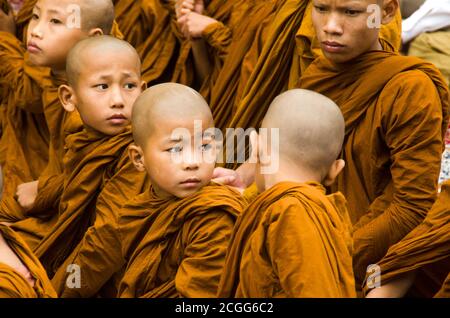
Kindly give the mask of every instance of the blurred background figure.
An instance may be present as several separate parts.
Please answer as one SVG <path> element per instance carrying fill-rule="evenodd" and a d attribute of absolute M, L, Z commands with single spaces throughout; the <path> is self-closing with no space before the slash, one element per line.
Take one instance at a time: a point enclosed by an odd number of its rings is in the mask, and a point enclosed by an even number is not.
<path fill-rule="evenodd" d="M 400 0 L 403 21 L 402 24 L 402 32 L 403 52 L 408 55 L 419 57 L 432 63 L 441 71 L 448 85 L 450 85 L 450 0 Z M 442 158 L 442 165 L 439 183 L 441 184 L 446 180 L 450 179 L 450 128 L 447 132 L 446 143 L 446 148 Z"/>

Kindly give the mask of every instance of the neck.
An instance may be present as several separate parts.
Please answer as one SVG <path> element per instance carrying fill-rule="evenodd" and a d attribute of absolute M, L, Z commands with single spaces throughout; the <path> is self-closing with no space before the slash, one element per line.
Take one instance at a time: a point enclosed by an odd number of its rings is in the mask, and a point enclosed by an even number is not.
<path fill-rule="evenodd" d="M 277 172 L 273 174 L 266 175 L 264 176 L 265 190 L 266 190 L 279 183 L 288 181 L 297 183 L 316 182 L 321 183 L 322 179 L 320 173 L 316 173 L 311 171 L 307 169 L 303 169 L 296 164 L 288 162 L 280 162 L 280 166 Z"/>
<path fill-rule="evenodd" d="M 66 75 L 66 71 L 63 69 L 52 69 L 52 75 L 53 75 L 60 78 L 64 78 L 68 77 Z"/>

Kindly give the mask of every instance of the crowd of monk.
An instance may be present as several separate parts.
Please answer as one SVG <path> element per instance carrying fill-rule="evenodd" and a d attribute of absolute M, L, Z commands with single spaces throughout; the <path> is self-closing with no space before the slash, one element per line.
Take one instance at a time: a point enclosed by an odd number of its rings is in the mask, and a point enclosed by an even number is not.
<path fill-rule="evenodd" d="M 261 298 L 284 297 L 450 297 L 450 181 L 438 184 L 450 111 L 449 85 L 439 69 L 427 60 L 401 54 L 401 17 L 399 0 L 0 0 L 0 165 L 2 173 L 0 211 L 0 297 L 26 298 L 69 297 L 254 297 Z M 217 131 L 225 132 L 227 128 L 252 129 L 242 150 L 248 160 L 218 160 L 231 155 L 220 151 Z M 271 131 L 269 144 L 262 133 Z"/>

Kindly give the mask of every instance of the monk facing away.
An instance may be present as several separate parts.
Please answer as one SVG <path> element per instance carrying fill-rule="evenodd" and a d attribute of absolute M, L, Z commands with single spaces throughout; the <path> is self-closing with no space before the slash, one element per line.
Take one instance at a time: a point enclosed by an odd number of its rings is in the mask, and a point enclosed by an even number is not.
<path fill-rule="evenodd" d="M 367 297 L 386 298 L 410 296 L 417 297 L 450 297 L 447 286 L 447 294 L 444 296 L 445 281 L 450 272 L 450 184 L 448 180 L 443 186 L 438 198 L 422 223 L 414 229 L 398 243 L 390 247 L 386 255 L 377 263 L 378 267 L 375 272 L 368 275 L 364 287 Z M 374 283 L 379 282 L 379 287 Z"/>
<path fill-rule="evenodd" d="M 347 200 L 351 219 L 354 226 L 354 269 L 358 289 L 365 276 L 367 267 L 379 261 L 385 254 L 390 246 L 399 241 L 422 221 L 436 199 L 441 156 L 444 149 L 444 140 L 449 111 L 449 98 L 448 89 L 439 71 L 432 65 L 417 58 L 403 56 L 382 50 L 379 39 L 379 30 L 374 20 L 374 12 L 380 12 L 379 20 L 384 25 L 393 19 L 398 7 L 398 0 L 313 0 L 312 20 L 324 56 L 317 59 L 308 67 L 300 80 L 300 87 L 318 92 L 328 97 L 338 105 L 345 119 L 345 139 L 341 158 L 345 160 L 346 166 L 330 189 L 343 192 Z M 239 186 L 250 184 L 253 180 L 251 165 L 245 165 L 221 179 Z M 227 174 L 222 170 L 217 175 Z"/>
<path fill-rule="evenodd" d="M 356 297 L 352 265 L 352 250 L 351 225 L 344 196 L 340 193 L 326 195 L 324 186 L 331 185 L 346 163 L 339 156 L 344 138 L 344 120 L 338 107 L 328 98 L 311 91 L 295 89 L 282 94 L 273 101 L 262 123 L 261 132 L 270 136 L 269 147 L 261 134 L 252 133 L 252 146 L 257 152 L 259 160 L 255 167 L 256 183 L 261 194 L 245 210 L 238 220 L 233 235 L 218 293 L 218 297 L 254 297 L 259 298 L 284 297 Z M 263 171 L 272 166 L 273 171 Z M 278 131 L 279 141 L 275 137 Z"/>
<path fill-rule="evenodd" d="M 12 230 L 4 224 L 0 224 L 0 298 L 43 298 L 56 297 L 56 293 L 51 284 L 44 269 L 37 258 L 22 239 Z"/>

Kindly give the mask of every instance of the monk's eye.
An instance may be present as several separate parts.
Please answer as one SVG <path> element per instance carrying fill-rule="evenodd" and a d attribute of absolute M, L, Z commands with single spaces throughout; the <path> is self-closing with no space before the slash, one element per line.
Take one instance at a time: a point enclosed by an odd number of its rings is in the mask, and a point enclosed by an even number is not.
<path fill-rule="evenodd" d="M 170 147 L 167 151 L 170 153 L 173 153 L 174 154 L 182 152 L 183 149 L 182 146 L 176 146 L 171 148 Z"/>
<path fill-rule="evenodd" d="M 97 84 L 99 85 L 95 85 L 94 88 L 96 88 L 100 90 L 106 90 L 108 89 L 108 85 L 106 84 Z"/>
<path fill-rule="evenodd" d="M 320 6 L 316 5 L 315 7 L 314 5 L 315 10 L 320 13 L 325 13 L 327 11 L 325 7 Z"/>
<path fill-rule="evenodd" d="M 32 20 L 38 20 L 39 18 L 39 16 L 35 13 L 33 13 L 32 16 Z"/>
<path fill-rule="evenodd" d="M 205 143 L 207 144 L 203 144 L 202 147 L 202 151 L 206 151 L 204 152 L 211 150 L 212 148 L 212 147 L 211 143 Z"/>
<path fill-rule="evenodd" d="M 50 23 L 55 24 L 62 24 L 62 21 L 54 18 L 50 20 Z"/>
<path fill-rule="evenodd" d="M 346 9 L 345 12 L 346 15 L 351 16 L 356 16 L 362 12 L 359 10 Z"/>
<path fill-rule="evenodd" d="M 131 90 L 137 87 L 137 85 L 133 83 L 129 83 L 125 84 L 125 89 L 127 89 Z"/>

